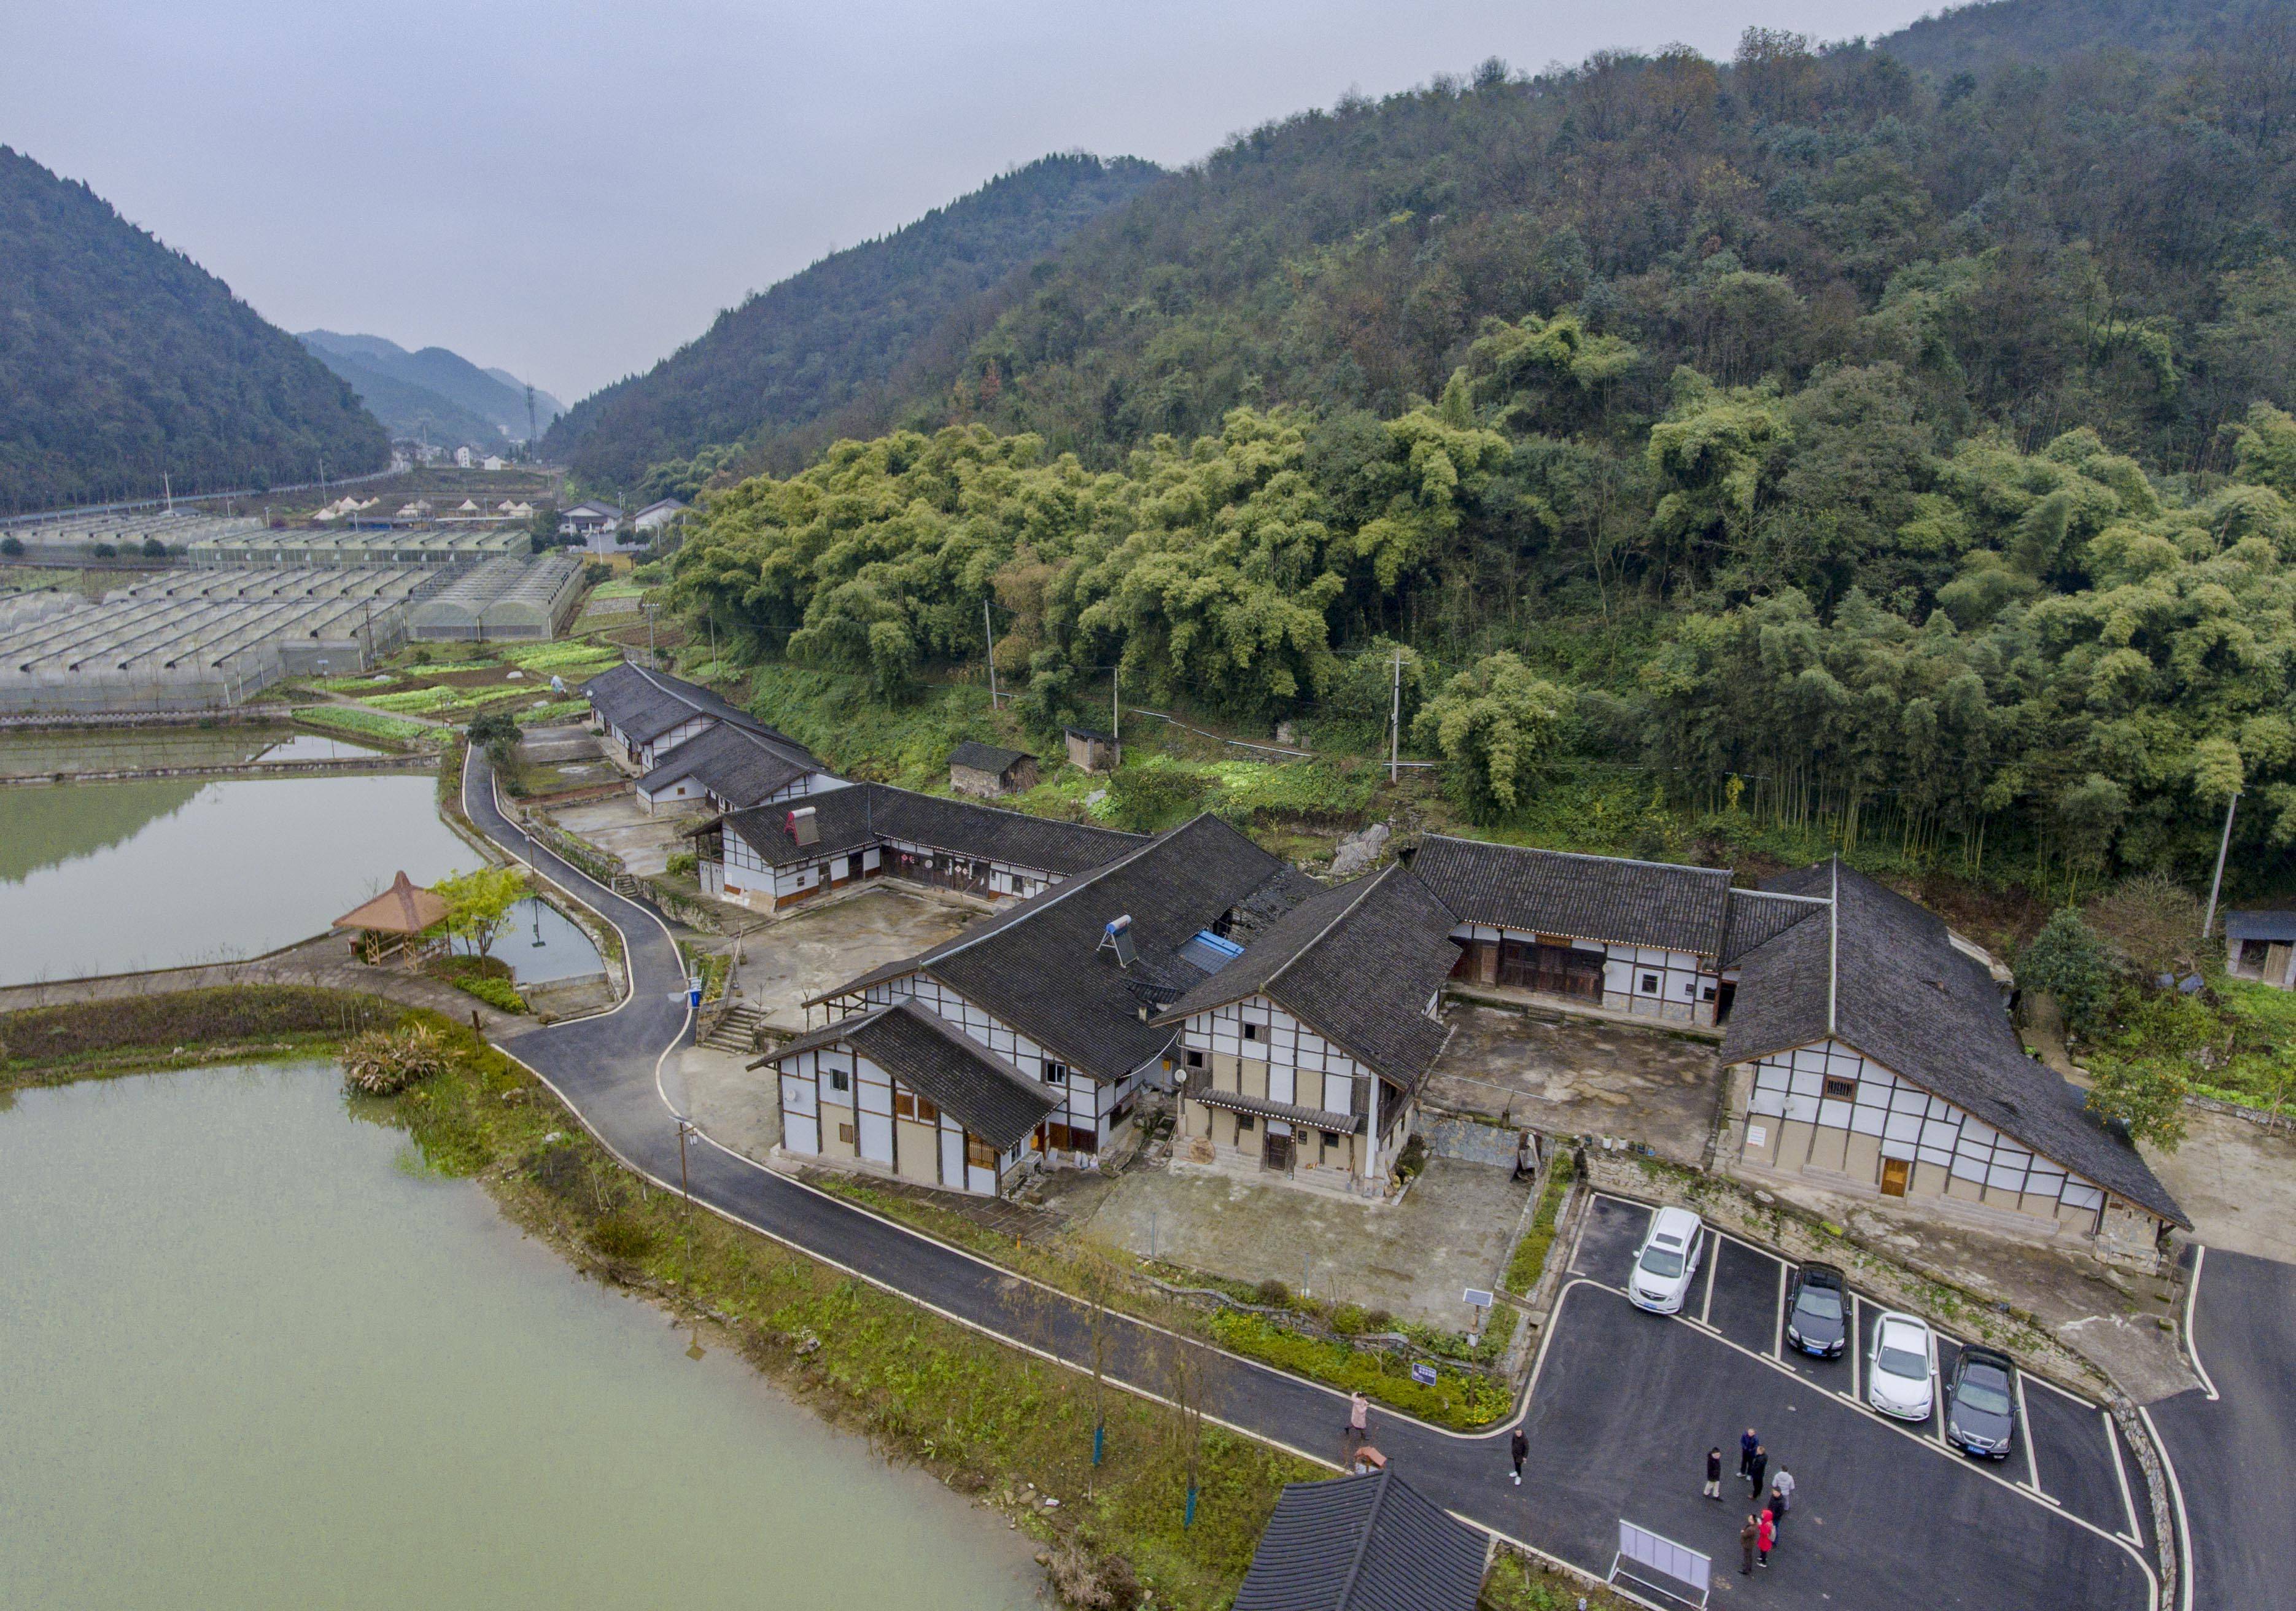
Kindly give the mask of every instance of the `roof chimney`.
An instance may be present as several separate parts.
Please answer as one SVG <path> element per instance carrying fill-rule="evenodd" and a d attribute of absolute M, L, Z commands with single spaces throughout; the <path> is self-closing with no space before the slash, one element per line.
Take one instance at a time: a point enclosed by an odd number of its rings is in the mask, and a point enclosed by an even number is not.
<path fill-rule="evenodd" d="M 819 833 L 815 807 L 806 806 L 791 810 L 785 817 L 785 829 L 791 840 L 800 846 L 810 846 L 819 843 Z"/>

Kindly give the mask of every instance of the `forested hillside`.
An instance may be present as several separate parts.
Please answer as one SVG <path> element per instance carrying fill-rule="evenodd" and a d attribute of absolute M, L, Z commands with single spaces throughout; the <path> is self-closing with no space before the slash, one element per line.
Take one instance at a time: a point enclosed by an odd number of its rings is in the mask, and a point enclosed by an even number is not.
<path fill-rule="evenodd" d="M 1161 170 L 1136 160 L 1070 155 L 1048 157 L 996 180 L 886 237 L 838 252 L 719 316 L 709 331 L 647 373 L 619 382 L 578 403 L 545 435 L 545 451 L 591 486 L 646 493 L 685 492 L 729 456 L 715 456 L 701 469 L 674 464 L 640 489 L 650 469 L 718 445 L 745 444 L 764 462 L 785 467 L 800 462 L 838 430 L 869 429 L 872 395 L 902 364 L 920 361 L 917 345 L 931 334 L 953 346 L 944 358 L 958 358 L 977 325 L 943 324 L 954 311 L 973 308 L 1011 274 L 1039 259 L 1082 225 L 1155 182 Z"/>
<path fill-rule="evenodd" d="M 315 479 L 323 456 L 330 475 L 348 475 L 385 466 L 389 439 L 345 384 L 287 334 L 270 325 L 193 262 L 127 222 L 84 185 L 63 180 L 29 157 L 0 145 L 0 513 L 160 494 L 165 473 L 176 494 Z"/>
<path fill-rule="evenodd" d="M 1616 54 L 1527 83 L 1500 71 L 1259 129 L 1081 234 L 975 347 L 943 406 L 970 424 L 841 445 L 793 480 L 754 479 L 719 494 L 676 568 L 682 596 L 765 653 L 869 673 L 890 695 L 978 651 L 983 597 L 997 605 L 1000 670 L 1047 725 L 1120 662 L 1128 690 L 1255 722 L 1292 715 L 1330 741 L 1376 742 L 1394 653 L 1404 653 L 1411 737 L 1476 817 L 1502 823 L 1574 768 L 1609 767 L 1634 791 L 1980 867 L 2012 861 L 2046 877 L 2159 867 L 2204 876 L 2226 796 L 2243 787 L 2241 842 L 2282 853 L 2296 838 L 2296 448 L 2290 95 L 2242 74 L 2262 35 L 2176 65 L 2085 54 L 1939 81 L 1880 53 L 1752 32 L 1734 63 Z"/>
<path fill-rule="evenodd" d="M 524 384 L 496 371 L 481 368 L 447 349 L 430 346 L 412 352 L 381 337 L 313 330 L 298 338 L 352 385 L 396 436 L 422 436 L 436 443 L 498 448 L 531 434 Z M 561 409 L 554 400 L 537 391 L 535 399 L 535 423 L 545 428 Z"/>

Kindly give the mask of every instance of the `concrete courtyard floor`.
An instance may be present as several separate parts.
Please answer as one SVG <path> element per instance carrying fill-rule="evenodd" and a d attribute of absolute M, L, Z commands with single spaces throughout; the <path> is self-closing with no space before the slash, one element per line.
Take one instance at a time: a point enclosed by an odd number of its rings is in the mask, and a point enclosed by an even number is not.
<path fill-rule="evenodd" d="M 1616 1136 L 1647 1144 L 1661 1157 L 1687 1165 L 1699 1163 L 1711 1128 L 1720 1089 L 1713 1042 L 1643 1027 L 1453 1001 L 1445 1012 L 1455 1031 L 1431 1073 L 1423 1097 L 1431 1106 L 1562 1134 Z"/>
<path fill-rule="evenodd" d="M 666 808 L 650 816 L 632 793 L 620 793 L 608 799 L 569 805 L 551 814 L 562 828 L 619 858 L 633 875 L 652 875 L 663 873 L 671 852 L 692 848 L 684 838 L 684 832 L 707 819 L 709 812 L 691 807 L 676 810 Z"/>
<path fill-rule="evenodd" d="M 2145 1147 L 2147 1161 L 2194 1223 L 2193 1239 L 2211 1246 L 2285 1262 L 2296 1262 L 2296 1138 L 2223 1114 L 2189 1108 L 2187 1138 L 2173 1154 Z"/>
<path fill-rule="evenodd" d="M 1094 1241 L 1243 1281 L 1278 1279 L 1297 1289 L 1304 1281 L 1314 1295 L 1377 1308 L 1450 1330 L 1464 1330 L 1470 1317 L 1461 1295 L 1466 1287 L 1494 1288 L 1524 1221 L 1529 1187 L 1513 1182 L 1509 1171 L 1434 1157 L 1398 1205 L 1379 1205 L 1211 1171 L 1135 1167 L 1106 1184 L 1096 1207 L 1075 1221 L 1074 1231 Z"/>

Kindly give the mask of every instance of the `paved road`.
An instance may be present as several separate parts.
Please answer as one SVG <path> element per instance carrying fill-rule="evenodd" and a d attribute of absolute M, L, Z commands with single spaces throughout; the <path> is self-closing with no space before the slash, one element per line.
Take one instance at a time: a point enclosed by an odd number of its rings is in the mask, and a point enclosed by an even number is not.
<path fill-rule="evenodd" d="M 1923 1446 L 1717 1336 L 1635 1311 L 1617 1294 L 1581 1282 L 1559 1306 L 1527 1411 L 1535 1459 L 1520 1489 L 1506 1480 L 1505 1427 L 1469 1439 L 1374 1410 L 1374 1440 L 1422 1491 L 1478 1525 L 1600 1575 L 1610 1565 L 1615 1521 L 1623 1514 L 1721 1557 L 1736 1533 L 1696 1494 L 1703 1449 L 1747 1415 L 1802 1427 L 1812 1446 L 1840 1451 L 1819 1462 L 1829 1478 L 1759 1588 L 1763 1603 L 1816 1611 L 1857 1604 L 1903 1604 L 1936 1611 L 2145 1611 L 2150 1585 L 2128 1553 L 1938 1449 Z M 464 773 L 464 806 L 480 828 L 611 919 L 627 941 L 635 994 L 615 1013 L 537 1030 L 504 1044 L 553 1086 L 616 1155 L 666 1185 L 678 1178 L 676 1125 L 657 1085 L 658 1061 L 687 1031 L 680 959 L 660 919 L 531 843 L 497 810 L 483 752 L 473 751 Z M 876 1218 L 713 1145 L 690 1153 L 693 1196 L 731 1218 L 980 1329 L 1068 1361 L 1090 1357 L 1084 1311 L 1059 1297 L 1028 1291 L 998 1268 Z M 1174 1350 L 1186 1348 L 1210 1415 L 1272 1443 L 1329 1464 L 1340 1455 L 1345 1400 L 1312 1384 L 1122 1320 L 1113 1339 L 1111 1375 L 1149 1393 L 1171 1390 Z M 1717 1582 L 1727 1593 L 1742 1581 L 1728 1571 Z"/>
<path fill-rule="evenodd" d="M 2255 1611 L 2296 1595 L 2296 1266 L 2217 1249 L 2198 1250 L 2190 1330 L 2195 1354 L 2210 1388 L 2194 1389 L 2149 1406 L 2147 1410 L 2174 1464 L 2184 1510 L 2204 1525 L 2188 1530 L 2192 1611 Z"/>

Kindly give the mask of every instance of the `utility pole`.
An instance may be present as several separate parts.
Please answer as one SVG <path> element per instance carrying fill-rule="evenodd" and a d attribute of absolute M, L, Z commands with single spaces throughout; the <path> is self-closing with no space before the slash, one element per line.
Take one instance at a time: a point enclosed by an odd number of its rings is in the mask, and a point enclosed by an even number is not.
<path fill-rule="evenodd" d="M 2202 938 L 2207 940 L 2211 931 L 2236 808 L 2241 791 L 2236 788 L 2227 803 L 2226 814 L 2203 926 Z"/>
<path fill-rule="evenodd" d="M 993 657 L 994 648 L 993 627 L 989 600 L 984 596 L 983 604 L 984 621 L 984 635 L 986 639 L 988 672 L 993 710 L 997 708 L 998 701 Z"/>
<path fill-rule="evenodd" d="M 172 514 L 172 500 L 171 481 L 168 472 L 163 471 L 163 500 L 167 513 Z"/>
<path fill-rule="evenodd" d="M 1392 698 L 1390 760 L 1390 785 L 1394 787 L 1399 777 L 1399 736 L 1401 656 L 1399 646 L 1395 653 Z"/>
<path fill-rule="evenodd" d="M 1111 743 L 1120 743 L 1120 661 L 1112 669 L 1111 718 Z"/>

